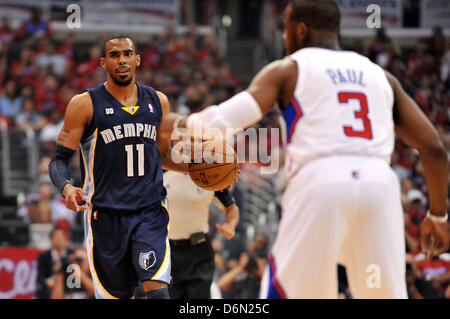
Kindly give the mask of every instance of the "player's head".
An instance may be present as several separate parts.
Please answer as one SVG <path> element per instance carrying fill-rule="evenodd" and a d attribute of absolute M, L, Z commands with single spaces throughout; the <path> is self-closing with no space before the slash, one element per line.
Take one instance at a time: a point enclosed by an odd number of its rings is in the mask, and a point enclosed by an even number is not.
<path fill-rule="evenodd" d="M 339 8 L 334 0 L 294 0 L 287 5 L 284 16 L 285 31 L 283 37 L 288 55 L 304 47 L 312 46 L 324 40 L 329 40 L 330 38 L 337 39 L 340 22 L 340 13 Z"/>
<path fill-rule="evenodd" d="M 104 43 L 102 56 L 100 60 L 101 65 L 107 72 L 112 81 L 113 81 L 120 86 L 128 86 L 135 78 L 135 70 L 140 64 L 140 56 L 138 53 L 135 43 L 129 37 L 120 35 L 108 38 Z"/>

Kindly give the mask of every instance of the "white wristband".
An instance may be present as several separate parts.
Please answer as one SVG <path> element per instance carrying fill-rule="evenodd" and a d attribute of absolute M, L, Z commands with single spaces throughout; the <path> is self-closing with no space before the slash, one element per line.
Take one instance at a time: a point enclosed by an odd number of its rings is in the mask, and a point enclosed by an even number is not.
<path fill-rule="evenodd" d="M 448 214 L 443 215 L 445 216 L 440 216 L 432 215 L 430 211 L 428 211 L 426 217 L 427 218 L 428 218 L 434 222 L 441 223 L 447 223 L 448 215 Z"/>
<path fill-rule="evenodd" d="M 187 118 L 186 123 L 187 128 L 192 131 L 195 124 L 197 122 L 202 124 L 203 128 L 217 128 L 224 132 L 228 129 L 234 129 L 245 128 L 256 123 L 261 119 L 263 115 L 257 102 L 249 92 L 243 91 L 224 102 L 219 105 L 208 107 L 202 111 L 191 115 Z"/>

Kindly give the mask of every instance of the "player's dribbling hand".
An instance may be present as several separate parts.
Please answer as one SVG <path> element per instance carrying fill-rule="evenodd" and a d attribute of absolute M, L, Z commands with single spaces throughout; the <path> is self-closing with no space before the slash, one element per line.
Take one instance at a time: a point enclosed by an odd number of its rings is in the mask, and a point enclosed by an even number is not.
<path fill-rule="evenodd" d="M 79 212 L 85 210 L 89 208 L 87 203 L 86 202 L 87 197 L 86 196 L 81 188 L 74 187 L 73 185 L 68 184 L 64 187 L 63 191 L 63 195 L 65 198 L 65 204 L 67 208 L 75 212 Z"/>
<path fill-rule="evenodd" d="M 421 240 L 422 252 L 429 258 L 438 256 L 443 253 L 447 252 L 449 248 L 450 238 L 448 227 L 448 223 L 441 223 L 435 222 L 428 218 L 425 218 L 422 222 L 420 226 Z"/>

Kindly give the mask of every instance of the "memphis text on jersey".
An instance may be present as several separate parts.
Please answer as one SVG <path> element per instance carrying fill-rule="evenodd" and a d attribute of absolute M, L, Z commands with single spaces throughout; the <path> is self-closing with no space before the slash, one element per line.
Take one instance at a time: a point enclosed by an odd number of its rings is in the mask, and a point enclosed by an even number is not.
<path fill-rule="evenodd" d="M 108 144 L 115 141 L 123 138 L 136 137 L 141 137 L 150 139 L 156 141 L 157 132 L 157 128 L 153 125 L 140 123 L 128 123 L 126 124 L 117 125 L 111 128 L 113 129 L 108 128 L 100 132 L 100 136 L 101 135 L 105 144 Z"/>

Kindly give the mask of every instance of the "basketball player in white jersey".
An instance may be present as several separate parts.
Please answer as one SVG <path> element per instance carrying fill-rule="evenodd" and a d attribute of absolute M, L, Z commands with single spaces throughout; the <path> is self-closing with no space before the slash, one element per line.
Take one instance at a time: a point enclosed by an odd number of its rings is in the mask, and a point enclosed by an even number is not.
<path fill-rule="evenodd" d="M 256 122 L 276 104 L 283 110 L 288 129 L 287 162 L 285 166 L 290 180 L 282 200 L 283 214 L 263 281 L 261 291 L 261 298 L 337 298 L 337 278 L 336 266 L 338 262 L 346 266 L 350 289 L 356 298 L 407 298 L 405 283 L 405 256 L 403 219 L 398 179 L 388 164 L 394 147 L 394 132 L 404 142 L 419 151 L 429 192 L 430 211 L 421 226 L 422 248 L 429 258 L 449 250 L 449 238 L 447 220 L 447 154 L 435 129 L 416 104 L 403 90 L 398 80 L 364 57 L 352 52 L 341 50 L 338 43 L 340 16 L 339 8 L 334 0 L 294 0 L 286 7 L 284 40 L 289 56 L 266 66 L 253 80 L 248 89 L 219 105 L 210 107 L 187 118 L 184 124 L 192 131 L 195 124 L 202 122 L 204 128 L 245 128 Z"/>

